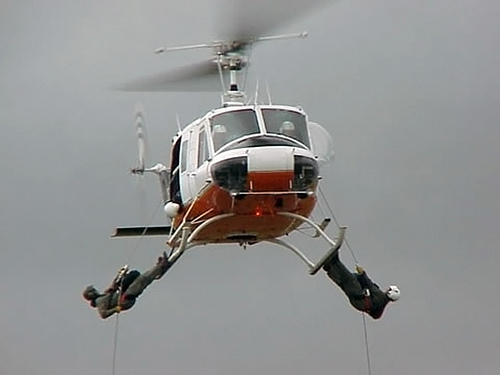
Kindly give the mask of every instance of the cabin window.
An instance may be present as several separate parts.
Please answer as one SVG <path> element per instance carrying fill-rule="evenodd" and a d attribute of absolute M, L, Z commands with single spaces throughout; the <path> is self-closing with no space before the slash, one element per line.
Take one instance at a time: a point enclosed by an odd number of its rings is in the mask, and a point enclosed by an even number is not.
<path fill-rule="evenodd" d="M 181 151 L 180 166 L 181 172 L 185 172 L 187 167 L 187 160 L 188 148 L 188 144 L 187 140 L 184 140 L 181 145 Z"/>
<path fill-rule="evenodd" d="M 245 135 L 255 134 L 260 132 L 256 116 L 254 110 L 240 110 L 238 111 L 232 111 L 223 113 L 212 117 L 210 121 L 211 125 L 211 130 L 214 149 L 216 151 L 226 144 Z"/>
<path fill-rule="evenodd" d="M 305 115 L 294 111 L 283 109 L 271 108 L 273 109 L 262 109 L 262 112 L 267 132 L 286 136 L 294 139 L 302 143 L 308 147 L 310 147 L 307 125 Z"/>
<path fill-rule="evenodd" d="M 205 128 L 203 127 L 201 131 L 199 133 L 198 154 L 198 158 L 197 167 L 199 167 L 207 160 L 209 155 L 208 148 L 208 141 L 207 143 Z"/>

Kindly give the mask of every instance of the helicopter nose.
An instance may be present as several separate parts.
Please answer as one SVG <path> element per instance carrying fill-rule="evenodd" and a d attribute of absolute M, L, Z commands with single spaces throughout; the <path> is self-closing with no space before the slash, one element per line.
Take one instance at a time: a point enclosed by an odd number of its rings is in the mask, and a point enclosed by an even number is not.
<path fill-rule="evenodd" d="M 262 148 L 248 149 L 245 156 L 234 157 L 218 161 L 211 166 L 211 173 L 214 181 L 222 188 L 232 192 L 252 191 L 257 192 L 282 192 L 286 191 L 307 192 L 318 182 L 318 166 L 314 158 L 294 154 L 293 148 Z"/>
<path fill-rule="evenodd" d="M 261 148 L 252 148 L 247 151 L 248 161 L 248 172 L 249 190 L 257 192 L 289 191 L 292 190 L 294 170 L 294 148 L 288 147 L 265 147 Z"/>

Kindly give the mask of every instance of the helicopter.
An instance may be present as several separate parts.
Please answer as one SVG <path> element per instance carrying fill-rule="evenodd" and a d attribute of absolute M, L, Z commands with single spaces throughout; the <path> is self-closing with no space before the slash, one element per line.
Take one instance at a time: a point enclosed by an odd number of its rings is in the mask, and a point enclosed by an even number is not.
<path fill-rule="evenodd" d="M 267 102 L 259 102 L 257 89 L 253 99 L 249 101 L 241 83 L 250 65 L 250 52 L 254 43 L 307 37 L 307 32 L 289 34 L 261 36 L 258 29 L 246 29 L 239 24 L 239 31 L 232 33 L 231 37 L 222 41 L 168 48 L 157 48 L 156 54 L 193 49 L 205 48 L 212 50 L 212 57 L 206 61 L 159 75 L 148 77 L 122 85 L 119 89 L 127 91 L 173 91 L 209 77 L 215 77 L 220 85 L 221 104 L 188 124 L 173 137 L 168 165 L 158 163 L 150 168 L 145 166 L 144 115 L 140 109 L 136 113 L 136 127 L 139 150 L 139 165 L 130 171 L 135 175 L 156 174 L 159 179 L 164 212 L 171 225 L 117 227 L 113 236 L 120 237 L 161 235 L 167 237 L 166 244 L 171 250 L 167 260 L 174 264 L 186 250 L 199 246 L 217 244 L 235 244 L 244 247 L 266 242 L 280 246 L 293 252 L 307 265 L 309 274 L 314 275 L 342 247 L 347 227 L 339 226 L 336 237 L 332 238 L 324 232 L 332 219 L 327 217 L 318 223 L 310 217 L 318 202 L 318 190 L 321 178 L 319 167 L 333 157 L 332 138 L 322 126 L 309 120 L 307 113 L 299 106 L 272 103 L 269 94 Z M 301 231 L 305 226 L 315 233 L 310 237 L 325 240 L 328 250 L 316 261 L 312 261 L 302 250 L 286 239 L 289 234 Z"/>

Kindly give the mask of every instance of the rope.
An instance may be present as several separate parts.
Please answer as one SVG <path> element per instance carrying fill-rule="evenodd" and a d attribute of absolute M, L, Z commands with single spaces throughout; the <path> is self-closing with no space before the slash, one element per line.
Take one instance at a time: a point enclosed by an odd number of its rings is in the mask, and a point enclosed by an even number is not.
<path fill-rule="evenodd" d="M 148 227 L 149 227 L 157 213 L 161 204 L 162 204 L 162 200 L 160 200 L 153 214 L 150 218 L 135 246 L 128 258 L 127 265 L 132 260 L 136 253 L 144 237 Z M 115 375 L 116 367 L 117 348 L 118 342 L 119 317 L 119 310 L 116 314 L 115 330 L 114 335 L 113 353 L 112 366 L 112 375 Z M 118 306 L 120 302 L 122 291 L 122 285 L 124 276 L 120 279 L 120 284 L 118 299 Z"/>
<path fill-rule="evenodd" d="M 117 348 L 118 336 L 119 317 L 119 313 L 117 313 L 116 316 L 115 330 L 114 337 L 113 356 L 112 365 L 112 375 L 115 375 L 116 365 Z"/>
<path fill-rule="evenodd" d="M 362 315 L 364 331 L 365 348 L 366 356 L 367 361 L 368 375 L 371 375 L 371 365 L 369 349 L 368 339 L 366 322 L 366 318 L 364 313 L 360 314 Z"/>
<path fill-rule="evenodd" d="M 130 262 L 134 257 L 142 241 L 145 236 L 145 231 L 146 233 L 147 229 L 151 224 L 159 209 L 162 204 L 163 200 L 160 200 L 154 212 L 147 223 L 136 244 L 134 248 L 129 256 L 127 261 L 126 264 L 130 263 Z"/>
<path fill-rule="evenodd" d="M 363 322 L 364 342 L 365 346 L 365 350 L 367 363 L 368 375 L 371 375 L 371 364 L 369 348 L 368 336 L 365 313 L 361 313 Z M 325 203 L 330 215 L 331 215 L 335 222 L 338 228 L 340 225 L 325 195 L 319 186 L 319 191 L 322 199 Z M 350 252 L 356 264 L 359 263 L 355 254 L 348 242 L 346 237 L 344 241 Z"/>
<path fill-rule="evenodd" d="M 117 351 L 118 337 L 119 317 L 121 309 L 120 311 L 120 308 L 116 313 L 115 329 L 114 336 L 113 352 L 112 371 L 112 375 L 115 375 Z M 123 281 L 125 277 L 126 273 L 125 271 L 125 273 L 121 275 L 120 284 L 118 291 L 117 307 L 119 307 L 123 291 Z"/>
<path fill-rule="evenodd" d="M 321 188 L 320 186 L 318 190 L 319 190 L 321 197 L 325 203 L 330 214 L 334 220 L 339 229 L 340 225 L 326 197 Z M 353 249 L 352 251 L 351 247 L 349 243 L 348 244 L 347 235 L 344 240 L 344 242 L 349 250 L 356 264 L 358 264 L 359 263 L 355 255 Z"/>

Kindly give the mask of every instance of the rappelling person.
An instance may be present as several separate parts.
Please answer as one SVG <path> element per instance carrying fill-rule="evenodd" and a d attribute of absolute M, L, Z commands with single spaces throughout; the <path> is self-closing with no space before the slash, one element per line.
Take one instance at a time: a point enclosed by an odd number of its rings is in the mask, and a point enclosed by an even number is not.
<path fill-rule="evenodd" d="M 95 287 L 91 285 L 86 288 L 83 293 L 83 298 L 88 301 L 92 307 L 96 308 L 101 318 L 105 319 L 114 314 L 131 308 L 135 303 L 137 298 L 144 290 L 149 285 L 155 280 L 160 279 L 167 271 L 171 267 L 172 263 L 168 261 L 168 256 L 164 253 L 159 257 L 156 265 L 151 268 L 142 274 L 136 270 L 129 270 L 127 266 L 122 267 L 119 272 L 110 285 L 103 293 L 98 292 Z"/>
<path fill-rule="evenodd" d="M 381 290 L 378 285 L 372 282 L 362 267 L 356 264 L 356 272 L 352 274 L 340 260 L 338 251 L 327 261 L 323 267 L 329 278 L 339 286 L 344 292 L 348 298 L 352 306 L 356 309 L 369 315 L 374 319 L 379 319 L 382 315 L 386 306 L 390 302 L 397 301 L 400 297 L 400 291 L 397 286 L 393 285 L 389 286 L 385 291 Z"/>

